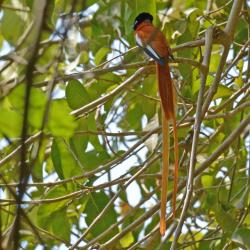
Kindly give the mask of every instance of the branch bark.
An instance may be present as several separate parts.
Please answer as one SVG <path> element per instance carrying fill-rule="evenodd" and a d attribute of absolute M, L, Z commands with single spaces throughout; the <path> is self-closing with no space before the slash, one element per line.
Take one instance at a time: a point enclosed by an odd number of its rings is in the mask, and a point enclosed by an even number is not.
<path fill-rule="evenodd" d="M 199 137 L 201 123 L 202 121 L 202 109 L 203 97 L 205 90 L 206 83 L 207 77 L 209 71 L 210 59 L 212 50 L 213 38 L 213 28 L 209 28 L 206 32 L 205 37 L 205 52 L 202 64 L 206 70 L 207 68 L 206 72 L 201 72 L 201 84 L 199 92 L 196 113 L 195 118 L 193 138 L 191 152 L 189 168 L 189 172 L 186 191 L 186 195 L 180 218 L 175 232 L 173 241 L 170 249 L 172 250 L 176 249 L 178 240 L 182 229 L 183 224 L 187 214 L 193 191 L 194 170 L 196 162 L 196 154 Z"/>

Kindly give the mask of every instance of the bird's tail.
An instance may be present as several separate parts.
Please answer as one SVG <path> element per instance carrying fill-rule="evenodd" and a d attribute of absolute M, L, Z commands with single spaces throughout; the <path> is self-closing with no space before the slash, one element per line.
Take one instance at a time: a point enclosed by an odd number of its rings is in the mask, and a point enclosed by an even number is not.
<path fill-rule="evenodd" d="M 175 96 L 170 74 L 170 70 L 168 64 L 162 65 L 156 63 L 158 82 L 158 86 L 162 107 L 163 112 L 162 116 L 163 148 L 162 156 L 163 154 L 162 181 L 161 206 L 160 231 L 160 233 L 164 236 L 166 228 L 166 214 L 167 192 L 168 179 L 169 159 L 169 121 L 173 121 L 174 150 L 175 161 L 174 178 L 173 203 L 173 217 L 175 217 L 176 205 L 177 186 L 178 180 L 178 140 L 176 120 L 175 113 Z"/>
<path fill-rule="evenodd" d="M 157 63 L 156 66 L 157 70 L 158 84 L 159 93 L 162 105 L 162 106 L 166 119 L 170 120 L 174 119 L 175 115 L 175 100 L 174 91 L 171 79 L 169 65 L 167 65 L 169 64 L 161 65 Z"/>

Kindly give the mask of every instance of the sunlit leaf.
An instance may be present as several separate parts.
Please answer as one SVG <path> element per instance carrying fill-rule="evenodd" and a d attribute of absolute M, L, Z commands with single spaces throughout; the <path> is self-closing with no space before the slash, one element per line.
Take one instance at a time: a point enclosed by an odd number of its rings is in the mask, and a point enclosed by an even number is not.
<path fill-rule="evenodd" d="M 0 123 L 0 128 L 1 136 L 4 136 L 2 135 L 9 137 L 9 138 L 16 137 L 20 136 L 21 132 L 21 126 L 23 118 L 21 114 L 17 112 L 11 110 L 5 109 L 0 109 L 0 118 L 1 116 Z"/>
<path fill-rule="evenodd" d="M 218 70 L 219 62 L 221 58 L 221 55 L 217 53 L 212 55 L 210 60 L 211 60 L 210 64 L 209 69 L 211 72 L 216 72 Z"/>
<path fill-rule="evenodd" d="M 231 96 L 234 92 L 233 90 L 223 85 L 219 85 L 216 93 L 214 97 L 214 99 L 220 98 L 222 97 Z"/>
<path fill-rule="evenodd" d="M 24 13 L 16 12 L 12 10 L 9 10 L 5 9 L 3 13 L 3 16 L 1 22 L 1 30 L 3 35 L 7 41 L 13 45 L 17 43 L 17 41 L 23 33 L 23 32 L 25 28 L 25 23 L 24 18 L 25 20 L 25 15 Z"/>
<path fill-rule="evenodd" d="M 50 116 L 49 114 L 48 128 L 51 133 L 55 136 L 69 137 L 73 135 L 74 129 L 75 129 L 77 125 L 75 121 L 73 116 L 70 115 L 70 110 L 68 106 L 67 105 L 65 100 L 61 99 L 62 100 L 55 100 L 51 103 Z"/>
<path fill-rule="evenodd" d="M 104 47 L 102 48 L 96 53 L 95 58 L 95 64 L 98 65 L 101 63 L 101 62 L 105 57 L 109 51 L 109 48 L 106 48 Z"/>
<path fill-rule="evenodd" d="M 206 187 L 204 188 L 212 186 L 213 182 L 213 177 L 210 175 L 206 175 L 206 174 L 202 176 L 201 180 L 203 187 Z"/>
<path fill-rule="evenodd" d="M 30 125 L 31 125 L 36 128 L 41 128 L 42 123 L 45 109 L 46 99 L 45 93 L 41 90 L 33 87 L 31 89 L 29 101 L 29 107 L 28 118 Z M 25 112 L 24 111 L 24 107 L 25 103 L 24 101 L 26 97 L 26 87 L 24 84 L 20 84 L 9 94 L 8 98 L 14 109 L 18 110 L 21 113 Z"/>
<path fill-rule="evenodd" d="M 123 248 L 127 248 L 128 247 L 134 242 L 134 238 L 132 232 L 128 232 L 130 233 L 127 233 L 124 237 L 120 239 L 120 243 Z"/>

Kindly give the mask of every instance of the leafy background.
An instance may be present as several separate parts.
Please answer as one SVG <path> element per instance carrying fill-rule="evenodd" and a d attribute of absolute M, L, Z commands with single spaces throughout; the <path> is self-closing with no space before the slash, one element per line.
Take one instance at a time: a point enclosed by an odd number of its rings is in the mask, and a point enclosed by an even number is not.
<path fill-rule="evenodd" d="M 0 235 L 1 249 L 169 249 L 174 239 L 173 234 L 178 224 L 183 230 L 174 249 L 250 249 L 249 185 L 250 181 L 249 100 L 250 72 L 250 22 L 249 1 L 212 0 L 208 1 L 112 0 L 86 1 L 66 0 L 58 1 L 2 0 L 0 16 L 0 73 L 0 140 L 1 152 L 0 169 Z M 160 108 L 154 66 L 135 45 L 132 26 L 135 17 L 142 11 L 150 12 L 154 17 L 155 23 L 163 32 L 171 45 L 175 59 L 171 65 L 171 71 L 177 94 L 177 113 L 180 156 L 179 190 L 177 220 L 169 219 L 167 234 L 161 239 L 159 232 L 159 210 L 161 150 Z M 185 195 L 185 187 L 189 168 L 198 94 L 200 90 L 202 69 L 201 64 L 204 54 L 204 39 L 206 31 L 211 26 L 222 32 L 222 40 L 214 38 L 203 101 L 209 101 L 202 120 L 195 155 L 194 187 L 183 226 L 179 221 Z M 232 20 L 228 17 L 236 5 L 240 6 L 237 14 Z M 231 28 L 232 40 L 227 37 L 227 23 Z M 215 83 L 216 88 L 211 98 L 207 98 Z M 167 210 L 169 216 L 172 202 L 168 202 Z M 172 194 L 171 171 L 169 193 Z M 174 162 L 172 153 L 169 161 Z"/>

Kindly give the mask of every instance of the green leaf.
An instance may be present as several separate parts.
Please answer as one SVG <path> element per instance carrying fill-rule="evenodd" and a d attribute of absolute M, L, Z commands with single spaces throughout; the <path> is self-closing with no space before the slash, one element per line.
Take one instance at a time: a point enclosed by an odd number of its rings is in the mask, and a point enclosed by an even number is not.
<path fill-rule="evenodd" d="M 97 80 L 92 82 L 91 87 L 92 88 L 88 88 L 89 95 L 91 96 L 91 99 L 95 99 L 100 97 L 101 95 L 109 90 L 111 90 L 121 81 L 121 77 L 120 77 L 113 73 L 106 73 L 108 74 L 104 74 Z"/>
<path fill-rule="evenodd" d="M 25 84 L 20 84 L 12 90 L 10 94 L 9 93 L 8 98 L 10 102 L 15 109 L 21 110 L 24 108 L 25 92 L 26 87 Z M 35 108 L 39 108 L 44 106 L 46 102 L 46 97 L 42 90 L 33 87 L 31 88 L 30 99 L 30 107 Z"/>
<path fill-rule="evenodd" d="M 86 64 L 89 60 L 89 55 L 87 51 L 81 51 L 79 62 L 81 64 Z"/>
<path fill-rule="evenodd" d="M 147 116 L 148 120 L 150 120 L 156 113 L 156 107 L 161 103 L 154 100 L 152 100 L 142 96 L 136 96 L 136 101 L 140 103 L 142 108 L 142 110 Z M 154 74 L 153 76 L 149 76 L 148 78 L 144 80 L 143 84 L 139 90 L 142 94 L 149 96 L 156 97 L 157 95 L 157 85 Z"/>
<path fill-rule="evenodd" d="M 36 161 L 33 167 L 32 172 L 32 178 L 34 182 L 42 182 L 43 180 L 43 163 L 39 161 Z"/>
<path fill-rule="evenodd" d="M 68 201 L 69 200 L 60 200 L 62 201 L 47 203 L 49 204 L 43 204 L 38 207 L 37 214 L 37 222 L 39 226 L 46 229 L 50 229 L 51 225 L 51 218 L 53 218 L 54 214 L 55 213 L 65 207 Z M 49 191 L 49 192 L 45 194 L 43 198 L 47 199 L 51 199 L 65 196 L 68 192 L 66 188 L 63 186 L 58 186 L 53 188 Z"/>
<path fill-rule="evenodd" d="M 156 17 L 156 1 L 154 0 L 149 1 L 147 0 L 136 0 L 135 5 L 136 3 L 136 9 L 135 7 L 137 15 L 142 12 L 147 12 L 152 14 L 150 15 L 153 15 L 155 21 Z"/>
<path fill-rule="evenodd" d="M 52 160 L 55 170 L 58 175 L 60 179 L 64 179 L 63 171 L 62 168 L 62 164 L 60 151 L 56 140 L 53 140 L 53 143 L 51 149 L 51 156 Z"/>
<path fill-rule="evenodd" d="M 136 130 L 137 129 L 141 129 L 141 125 L 140 121 L 143 114 L 142 112 L 142 108 L 140 104 L 133 102 L 135 103 L 131 103 L 131 104 L 128 108 L 125 121 L 129 121 L 129 125 L 130 129 L 132 128 Z"/>
<path fill-rule="evenodd" d="M 25 1 L 27 5 L 31 8 L 32 8 L 33 2 L 33 0 L 27 0 Z"/>
<path fill-rule="evenodd" d="M 243 247 L 245 247 L 249 250 L 250 250 L 250 229 L 248 228 L 241 227 L 243 228 L 239 228 L 235 230 L 232 236 L 232 241 L 239 244 Z"/>
<path fill-rule="evenodd" d="M 110 198 L 102 191 L 103 192 L 95 193 L 91 193 L 87 204 L 84 212 L 86 213 L 86 221 L 87 225 L 90 225 L 95 218 L 97 217 L 107 204 L 109 202 Z M 117 217 L 113 204 L 107 211 L 101 220 L 98 221 L 91 232 L 94 238 L 103 232 L 113 224 L 116 222 L 116 215 Z M 115 228 L 112 233 L 106 236 L 102 241 L 109 239 L 118 232 L 118 228 Z"/>
<path fill-rule="evenodd" d="M 226 205 L 231 205 L 229 204 L 224 205 L 219 203 L 217 206 L 215 216 L 217 221 L 225 232 L 233 232 L 237 224 L 233 215 L 233 211 L 234 212 L 232 208 L 230 209 L 226 208 Z"/>
<path fill-rule="evenodd" d="M 29 105 L 29 113 L 28 120 L 30 125 L 38 129 L 42 128 L 41 127 L 42 121 L 43 119 L 45 106 L 46 102 L 46 98 L 45 93 L 41 90 L 37 88 L 32 87 L 31 89 Z M 10 94 L 8 95 L 8 99 L 10 102 L 13 108 L 21 113 L 25 112 L 24 111 L 24 104 L 26 87 L 25 84 L 20 84 L 12 90 Z"/>
<path fill-rule="evenodd" d="M 85 153 L 89 140 L 89 136 L 87 135 L 75 135 L 74 137 L 70 138 L 69 143 L 71 149 L 75 155 L 79 160 L 82 163 L 83 167 L 85 163 L 85 159 L 84 157 Z"/>
<path fill-rule="evenodd" d="M 209 67 L 209 71 L 212 72 L 216 72 L 218 68 L 219 62 L 221 58 L 221 55 L 217 53 L 218 54 L 213 54 L 213 56 L 211 56 L 210 64 Z"/>
<path fill-rule="evenodd" d="M 212 241 L 211 239 L 211 241 L 207 240 L 204 239 L 203 241 L 202 238 L 198 244 L 198 246 L 197 250 L 211 250 L 211 245 L 210 245 Z"/>
<path fill-rule="evenodd" d="M 194 38 L 196 38 L 199 28 L 199 21 L 196 19 L 203 14 L 201 10 L 197 8 L 191 8 L 187 10 L 186 9 L 185 13 L 188 19 L 188 28 L 194 40 Z"/>
<path fill-rule="evenodd" d="M 134 242 L 134 238 L 132 232 L 128 232 L 127 234 L 120 239 L 120 243 L 123 248 L 127 248 Z"/>
<path fill-rule="evenodd" d="M 207 188 L 205 187 L 211 187 L 213 184 L 213 176 L 205 174 L 205 175 L 202 176 L 201 181 L 201 182 L 203 186 L 203 187 Z"/>
<path fill-rule="evenodd" d="M 46 156 L 46 154 L 47 146 L 50 140 L 49 138 L 43 138 L 42 144 L 40 144 L 40 148 L 37 159 L 36 160 L 32 169 L 32 180 L 35 182 L 42 182 L 43 180 L 44 169 L 43 168 Z M 32 146 L 30 153 L 30 157 L 32 161 L 37 153 L 37 150 L 39 146 L 39 141 L 35 141 Z M 38 185 L 37 189 L 42 188 L 39 190 L 43 190 L 43 187 L 39 187 Z"/>
<path fill-rule="evenodd" d="M 101 47 L 95 55 L 95 64 L 98 65 L 99 65 L 106 56 L 107 54 L 110 50 L 110 49 L 106 47 L 102 47 L 102 49 Z"/>
<path fill-rule="evenodd" d="M 89 140 L 93 146 L 96 150 L 97 151 L 103 151 L 103 146 L 102 146 L 98 137 L 99 136 L 93 135 L 89 135 Z M 87 122 L 87 127 L 90 131 L 92 130 L 97 131 L 96 120 L 95 122 L 95 117 L 94 113 L 93 113 L 89 115 L 86 122 Z"/>
<path fill-rule="evenodd" d="M 237 194 L 241 197 L 238 198 L 238 196 L 235 202 L 234 200 L 234 206 L 238 209 L 244 209 L 242 208 L 247 207 L 248 200 L 249 194 L 249 188 L 248 186 L 241 192 Z M 240 188 L 242 185 L 239 187 Z"/>
<path fill-rule="evenodd" d="M 75 80 L 71 80 L 67 85 L 65 93 L 68 104 L 71 109 L 77 109 L 85 105 L 90 102 L 90 99 L 88 93 L 84 87 L 79 81 Z"/>
<path fill-rule="evenodd" d="M 239 19 L 237 23 L 237 26 L 235 34 L 235 41 L 239 43 L 244 40 L 247 36 L 248 32 L 247 26 L 245 25 L 244 20 L 240 19 Z M 239 48 L 238 46 L 234 46 L 236 47 L 235 50 L 237 50 L 233 53 L 238 53 Z M 236 56 L 236 54 L 233 55 Z M 249 9 L 248 12 L 249 14 Z"/>
<path fill-rule="evenodd" d="M 217 99 L 223 97 L 231 96 L 234 92 L 233 90 L 223 85 L 219 84 L 216 94 L 215 94 L 213 99 Z"/>
<path fill-rule="evenodd" d="M 62 13 L 66 13 L 70 11 L 71 5 L 70 1 L 66 0 L 55 0 L 54 3 L 54 7 L 52 16 L 53 20 L 53 21 L 55 24 L 58 19 L 58 14 Z"/>
<path fill-rule="evenodd" d="M 236 86 L 241 88 L 243 86 L 244 82 L 243 78 L 244 79 L 242 76 L 242 74 L 241 74 L 237 77 L 236 77 L 234 82 Z"/>
<path fill-rule="evenodd" d="M 17 137 L 19 137 L 21 133 L 23 116 L 19 113 L 11 110 L 5 109 L 1 109 L 0 107 L 0 118 L 1 116 L 0 123 L 0 130 L 1 134 L 10 138 Z"/>
<path fill-rule="evenodd" d="M 70 115 L 70 110 L 65 100 L 61 99 L 57 99 L 59 100 L 54 100 L 51 104 L 51 106 L 48 124 L 48 128 L 51 133 L 55 136 L 70 137 L 72 136 L 77 125 L 76 120 L 75 122 L 74 117 Z"/>
<path fill-rule="evenodd" d="M 200 79 L 198 79 L 194 81 L 192 85 L 192 93 L 195 94 L 199 91 L 201 82 Z"/>
<path fill-rule="evenodd" d="M 133 42 L 133 43 L 135 42 L 134 39 L 133 35 L 131 31 L 131 24 L 133 24 L 134 20 L 133 9 L 128 5 L 130 4 L 132 4 L 128 2 L 130 1 L 122 1 L 121 4 L 121 16 L 123 24 L 124 24 L 122 28 L 123 28 L 123 31 L 124 35 L 129 43 Z"/>
<path fill-rule="evenodd" d="M 99 152 L 95 150 L 90 150 L 92 151 L 85 152 L 82 156 L 81 158 L 84 169 L 91 170 L 92 170 L 99 166 L 103 164 L 109 159 L 110 159 L 109 154 L 105 151 L 104 150 Z"/>
<path fill-rule="evenodd" d="M 1 32 L 6 40 L 13 45 L 15 45 L 22 34 L 26 26 L 25 21 L 24 23 L 25 15 L 21 12 L 16 12 L 12 10 L 6 10 L 6 8 L 3 12 L 3 16 L 1 22 Z"/>
<path fill-rule="evenodd" d="M 185 82 L 189 82 L 192 76 L 192 68 L 190 65 L 186 64 L 179 64 L 178 67 L 181 73 L 184 78 Z M 181 44 L 189 41 L 193 39 L 192 36 L 192 35 L 189 29 L 186 29 L 177 39 L 177 44 Z M 197 49 L 192 49 L 190 50 L 182 50 L 177 52 L 177 56 L 180 57 L 184 57 L 188 58 L 193 59 L 193 55 L 196 54 Z"/>
<path fill-rule="evenodd" d="M 52 232 L 56 235 L 67 241 L 69 241 L 70 240 L 71 226 L 67 217 L 66 208 L 63 208 L 53 213 L 53 216 L 51 216 L 50 221 Z"/>
<path fill-rule="evenodd" d="M 203 14 L 201 10 L 199 8 L 193 7 L 191 8 L 187 8 L 189 9 L 185 10 L 185 13 L 186 17 L 192 20 L 196 20 L 197 18 L 198 17 Z"/>
<path fill-rule="evenodd" d="M 49 64 L 54 62 L 55 58 L 57 55 L 59 48 L 58 44 L 52 44 L 48 47 L 44 48 L 43 55 L 43 56 L 38 58 L 37 65 L 38 63 L 39 67 L 47 67 L 48 65 Z M 52 2 L 51 0 L 50 2 Z"/>
<path fill-rule="evenodd" d="M 56 171 L 60 179 L 69 178 L 73 177 L 74 176 L 82 174 L 82 169 L 79 165 L 79 160 L 74 154 L 71 150 L 70 147 L 65 140 L 61 139 L 54 139 L 53 142 L 51 155 L 53 164 Z"/>
<path fill-rule="evenodd" d="M 200 78 L 199 78 L 195 80 L 192 85 L 192 92 L 194 96 L 198 91 L 199 91 L 201 82 Z M 214 78 L 213 76 L 209 75 L 207 76 L 206 85 L 209 86 L 210 86 Z"/>

